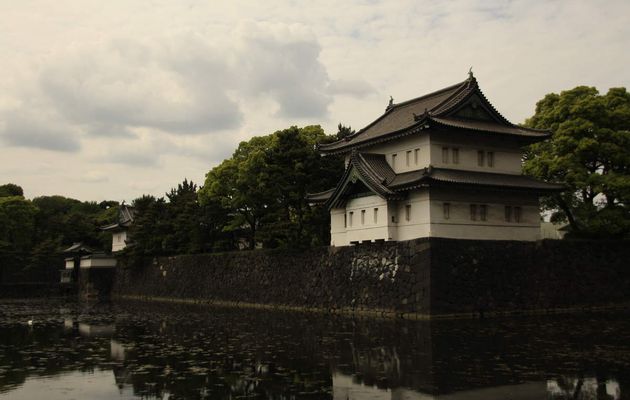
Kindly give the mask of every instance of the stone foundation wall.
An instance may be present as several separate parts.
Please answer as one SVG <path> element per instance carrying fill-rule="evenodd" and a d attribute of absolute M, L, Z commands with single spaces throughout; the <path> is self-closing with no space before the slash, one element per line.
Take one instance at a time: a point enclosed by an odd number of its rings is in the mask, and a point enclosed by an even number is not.
<path fill-rule="evenodd" d="M 566 242 L 562 241 L 526 242 L 431 239 L 331 248 L 325 247 L 299 251 L 270 251 L 264 250 L 157 258 L 138 268 L 131 268 L 121 259 L 117 268 L 113 290 L 114 296 L 174 299 L 255 305 L 270 305 L 352 312 L 387 312 L 393 315 L 409 314 L 414 316 L 473 314 L 621 304 L 630 300 L 630 272 L 627 266 L 630 255 L 630 247 L 627 242 Z"/>

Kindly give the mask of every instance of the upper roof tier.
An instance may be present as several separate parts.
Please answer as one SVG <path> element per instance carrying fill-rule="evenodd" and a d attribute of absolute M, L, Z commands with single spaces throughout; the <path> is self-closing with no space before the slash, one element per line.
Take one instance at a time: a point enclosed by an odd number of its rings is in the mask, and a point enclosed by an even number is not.
<path fill-rule="evenodd" d="M 428 167 L 418 170 L 396 174 L 386 160 L 383 154 L 360 153 L 356 151 L 351 151 L 349 159 L 349 163 L 342 177 L 335 188 L 323 192 L 310 194 L 306 197 L 310 203 L 326 203 L 329 208 L 337 207 L 344 202 L 353 185 L 360 181 L 370 191 L 386 199 L 398 200 L 404 198 L 406 191 L 421 187 L 442 187 L 454 186 L 459 188 L 466 187 L 500 190 L 521 191 L 545 194 L 564 190 L 564 186 L 556 184 L 543 182 L 527 176 L 521 175 L 495 173 Z"/>
<path fill-rule="evenodd" d="M 133 223 L 135 216 L 136 211 L 134 207 L 127 205 L 123 203 L 119 207 L 117 218 L 116 222 L 105 226 L 101 226 L 101 230 L 108 231 L 114 231 L 129 228 Z"/>
<path fill-rule="evenodd" d="M 354 148 L 358 148 L 385 141 L 391 140 L 418 130 L 429 128 L 433 125 L 448 127 L 460 130 L 490 133 L 517 137 L 522 139 L 526 142 L 536 142 L 549 137 L 550 133 L 545 131 L 521 127 L 511 123 L 498 112 L 486 98 L 480 89 L 475 77 L 470 73 L 467 80 L 420 97 L 396 104 L 390 102 L 384 114 L 367 126 L 354 134 L 333 143 L 318 145 L 319 150 L 323 153 L 344 153 Z"/>

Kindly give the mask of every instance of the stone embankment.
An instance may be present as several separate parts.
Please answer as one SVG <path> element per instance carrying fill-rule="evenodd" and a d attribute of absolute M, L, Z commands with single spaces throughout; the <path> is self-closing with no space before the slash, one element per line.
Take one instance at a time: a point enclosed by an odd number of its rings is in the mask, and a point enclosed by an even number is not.
<path fill-rule="evenodd" d="M 276 250 L 194 255 L 157 258 L 139 268 L 130 268 L 122 261 L 116 271 L 113 292 L 114 297 L 211 303 L 252 307 L 265 307 L 422 318 L 444 316 L 452 317 L 499 313 L 526 313 L 613 306 L 622 307 L 630 300 L 630 247 L 627 242 L 591 242 L 545 241 L 536 243 L 501 241 L 481 241 L 438 239 L 420 239 L 403 242 L 391 242 L 335 248 L 322 247 L 301 251 Z"/>

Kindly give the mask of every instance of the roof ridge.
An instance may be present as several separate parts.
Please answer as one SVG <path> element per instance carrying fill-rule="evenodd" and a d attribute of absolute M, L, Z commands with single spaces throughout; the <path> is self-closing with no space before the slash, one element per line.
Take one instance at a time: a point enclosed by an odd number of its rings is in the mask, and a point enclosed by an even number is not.
<path fill-rule="evenodd" d="M 460 82 L 424 95 L 404 101 L 400 103 L 396 103 L 386 108 L 385 112 L 373 121 L 361 129 L 352 134 L 345 137 L 344 138 L 334 142 L 321 144 L 320 146 L 324 148 L 328 146 L 332 145 L 341 141 L 348 141 L 356 137 L 381 120 L 393 110 L 400 108 L 401 106 L 405 106 L 417 101 L 426 99 L 443 93 L 450 90 L 464 86 L 469 80 L 467 80 Z M 439 107 L 443 102 L 438 105 Z M 447 100 L 453 97 L 451 96 Z"/>
<path fill-rule="evenodd" d="M 441 94 L 449 90 L 463 86 L 468 82 L 468 78 L 467 80 L 452 85 L 421 96 L 404 101 L 400 103 L 395 103 L 386 111 L 402 106 L 407 105 L 411 103 Z M 453 96 L 449 97 L 450 98 Z"/>

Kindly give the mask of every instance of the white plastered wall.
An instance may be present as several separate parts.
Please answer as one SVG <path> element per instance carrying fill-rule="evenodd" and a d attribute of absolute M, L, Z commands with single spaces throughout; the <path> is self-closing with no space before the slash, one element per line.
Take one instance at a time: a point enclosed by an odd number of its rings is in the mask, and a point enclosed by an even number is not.
<path fill-rule="evenodd" d="M 112 237 L 112 251 L 114 252 L 123 250 L 126 246 L 127 232 L 125 231 L 116 231 L 118 232 L 113 232 Z"/>
<path fill-rule="evenodd" d="M 463 239 L 488 240 L 507 240 L 534 241 L 540 239 L 540 216 L 538 202 L 538 197 L 534 194 L 513 194 L 502 192 L 457 192 L 453 190 L 439 190 L 433 189 L 430 196 L 431 200 L 431 221 L 430 236 Z M 521 211 L 521 217 L 520 222 L 505 220 L 505 206 L 520 207 Z M 479 205 L 486 205 L 487 209 L 486 221 L 480 221 Z M 477 204 L 477 220 L 471 220 L 470 204 Z M 445 218 L 444 211 L 444 203 L 450 203 L 449 219 Z"/>
<path fill-rule="evenodd" d="M 512 141 L 502 139 L 488 140 L 488 136 L 472 133 L 465 135 L 442 132 L 433 132 L 430 138 L 430 164 L 435 167 L 494 173 L 515 174 L 521 174 L 522 168 L 522 152 L 518 144 Z M 484 165 L 479 167 L 478 160 L 478 151 L 484 151 Z M 453 149 L 458 149 L 459 159 L 457 163 L 453 163 Z M 493 166 L 488 166 L 488 152 L 493 153 Z M 444 148 L 448 149 L 447 162 L 444 162 L 443 152 Z"/>
<path fill-rule="evenodd" d="M 377 195 L 372 195 L 347 200 L 345 209 L 341 208 L 331 210 L 331 245 L 336 246 L 341 246 L 356 242 L 378 240 L 390 240 L 388 218 L 388 209 L 386 200 Z"/>
<path fill-rule="evenodd" d="M 395 220 L 394 226 L 395 230 L 395 240 L 409 240 L 422 237 L 428 237 L 430 234 L 430 201 L 428 189 L 421 189 L 410 193 L 407 199 L 396 202 L 392 202 L 391 206 L 394 210 Z"/>
<path fill-rule="evenodd" d="M 113 257 L 88 257 L 80 259 L 80 268 L 112 268 L 116 266 L 116 259 Z"/>
<path fill-rule="evenodd" d="M 429 136 L 421 132 L 385 143 L 376 145 L 361 149 L 361 152 L 379 154 L 385 154 L 388 163 L 396 173 L 401 173 L 421 169 L 429 166 L 430 156 Z M 396 154 L 396 161 L 394 166 L 393 161 L 393 154 Z M 416 150 L 418 151 L 416 160 Z M 409 162 L 406 161 L 409 156 Z"/>

